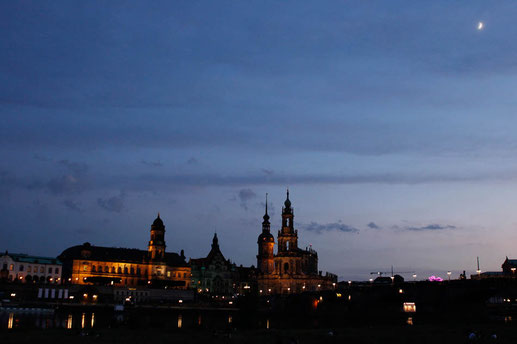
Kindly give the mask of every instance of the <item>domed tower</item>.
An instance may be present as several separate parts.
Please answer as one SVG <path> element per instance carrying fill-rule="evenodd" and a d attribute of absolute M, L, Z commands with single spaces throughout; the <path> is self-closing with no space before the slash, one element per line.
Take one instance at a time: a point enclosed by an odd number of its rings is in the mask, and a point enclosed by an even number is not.
<path fill-rule="evenodd" d="M 166 245 L 165 244 L 164 236 L 165 232 L 165 227 L 160 217 L 159 212 L 158 215 L 151 226 L 150 232 L 151 236 L 148 247 L 148 251 L 151 259 L 154 260 L 161 260 L 164 258 Z"/>
<path fill-rule="evenodd" d="M 294 211 L 291 205 L 291 202 L 289 198 L 289 190 L 287 190 L 287 197 L 284 203 L 284 207 L 282 209 L 282 229 L 278 233 L 278 251 L 279 255 L 286 253 L 290 251 L 295 251 L 298 249 L 297 242 L 298 241 L 297 230 L 294 229 Z"/>
<path fill-rule="evenodd" d="M 266 274 L 273 273 L 274 269 L 274 238 L 270 231 L 270 224 L 269 220 L 270 218 L 267 211 L 267 193 L 266 198 L 265 215 L 263 216 L 262 231 L 258 238 L 258 245 L 257 266 L 261 273 Z"/>

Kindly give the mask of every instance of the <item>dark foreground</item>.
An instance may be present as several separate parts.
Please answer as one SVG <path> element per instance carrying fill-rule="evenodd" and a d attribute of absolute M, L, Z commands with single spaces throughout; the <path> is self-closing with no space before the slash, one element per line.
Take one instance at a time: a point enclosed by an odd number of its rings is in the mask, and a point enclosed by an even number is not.
<path fill-rule="evenodd" d="M 168 331 L 164 329 L 154 330 L 103 329 L 87 333 L 74 330 L 55 329 L 41 330 L 13 330 L 0 332 L 0 343 L 72 343 L 76 344 L 85 343 L 147 343 L 151 344 L 168 343 L 270 343 L 278 344 L 303 343 L 414 343 L 422 344 L 427 343 L 517 343 L 517 327 L 505 325 L 477 326 L 473 328 L 446 325 L 434 326 L 421 325 L 419 326 L 347 328 L 334 331 L 328 329 L 308 330 L 233 330 L 233 332 L 200 330 Z M 477 334 L 475 339 L 468 339 L 469 334 L 473 331 Z M 498 338 L 493 338 L 494 333 Z"/>

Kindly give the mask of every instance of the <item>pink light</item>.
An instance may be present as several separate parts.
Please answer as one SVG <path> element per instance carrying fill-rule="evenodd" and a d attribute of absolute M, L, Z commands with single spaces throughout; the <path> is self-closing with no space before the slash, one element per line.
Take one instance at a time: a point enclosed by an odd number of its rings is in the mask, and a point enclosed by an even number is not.
<path fill-rule="evenodd" d="M 432 282 L 441 282 L 444 280 L 440 277 L 438 277 L 433 275 L 429 277 L 428 276 L 428 280 Z"/>

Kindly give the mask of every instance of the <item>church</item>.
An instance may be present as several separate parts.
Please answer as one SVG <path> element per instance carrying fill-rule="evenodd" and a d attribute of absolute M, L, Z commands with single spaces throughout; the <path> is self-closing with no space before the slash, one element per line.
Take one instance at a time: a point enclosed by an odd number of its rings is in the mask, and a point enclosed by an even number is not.
<path fill-rule="evenodd" d="M 179 254 L 171 252 L 166 252 L 165 235 L 165 227 L 159 213 L 150 228 L 150 239 L 147 250 L 95 246 L 88 243 L 71 247 L 62 252 L 58 258 L 63 263 L 63 283 L 95 285 L 136 286 L 164 287 L 176 289 L 189 289 L 191 278 L 191 269 L 185 258 L 183 251 Z"/>
<path fill-rule="evenodd" d="M 298 293 L 308 291 L 328 290 L 334 288 L 337 282 L 337 276 L 329 273 L 323 274 L 318 269 L 318 256 L 316 251 L 311 248 L 302 249 L 298 248 L 298 232 L 294 226 L 294 209 L 289 198 L 289 190 L 287 190 L 287 197 L 282 208 L 282 223 L 277 238 L 278 253 L 274 253 L 275 240 L 271 232 L 267 204 L 267 195 L 265 213 L 262 224 L 262 232 L 258 238 L 257 268 L 259 272 L 257 277 L 258 287 L 261 294 L 273 293 L 277 294 L 284 293 Z"/>

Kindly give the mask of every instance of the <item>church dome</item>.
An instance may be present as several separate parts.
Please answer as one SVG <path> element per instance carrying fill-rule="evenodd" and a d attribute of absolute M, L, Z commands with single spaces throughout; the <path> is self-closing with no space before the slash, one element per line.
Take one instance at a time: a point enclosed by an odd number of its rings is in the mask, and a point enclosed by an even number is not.
<path fill-rule="evenodd" d="M 260 234 L 258 238 L 258 243 L 265 242 L 274 242 L 274 236 L 269 232 L 264 232 Z"/>
<path fill-rule="evenodd" d="M 162 219 L 160 217 L 159 212 L 158 215 L 156 219 L 154 220 L 153 225 L 153 226 L 157 226 L 162 227 L 164 226 Z"/>

